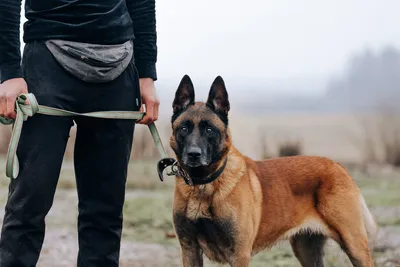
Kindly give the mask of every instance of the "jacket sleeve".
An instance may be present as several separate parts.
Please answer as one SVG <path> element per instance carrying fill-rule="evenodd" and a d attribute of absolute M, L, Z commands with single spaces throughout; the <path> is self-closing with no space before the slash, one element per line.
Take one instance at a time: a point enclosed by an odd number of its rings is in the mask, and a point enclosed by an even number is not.
<path fill-rule="evenodd" d="M 22 77 L 21 65 L 20 36 L 20 27 L 21 5 L 21 0 L 1 0 L 0 3 L 0 81 L 1 83 L 9 79 L 14 78 L 18 78 Z"/>
<path fill-rule="evenodd" d="M 152 78 L 153 80 L 157 80 L 156 64 L 157 60 L 157 43 L 156 20 L 155 0 L 126 0 L 127 5 L 133 24 L 133 29 L 135 37 L 134 42 L 134 54 L 135 64 L 141 78 Z"/>

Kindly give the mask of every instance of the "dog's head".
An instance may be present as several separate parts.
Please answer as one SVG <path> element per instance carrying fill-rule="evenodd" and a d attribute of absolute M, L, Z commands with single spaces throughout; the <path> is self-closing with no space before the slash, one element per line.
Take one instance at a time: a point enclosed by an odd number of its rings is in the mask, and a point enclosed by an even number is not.
<path fill-rule="evenodd" d="M 176 92 L 172 107 L 173 107 L 172 125 L 173 133 L 170 140 L 170 146 L 174 151 L 180 164 L 194 177 L 203 177 L 214 171 L 220 164 L 227 154 L 231 145 L 230 136 L 228 128 L 228 114 L 230 106 L 226 89 L 223 79 L 219 75 L 214 81 L 211 86 L 208 97 L 207 102 L 195 102 L 195 93 L 193 84 L 189 76 L 185 75 L 182 79 Z"/>

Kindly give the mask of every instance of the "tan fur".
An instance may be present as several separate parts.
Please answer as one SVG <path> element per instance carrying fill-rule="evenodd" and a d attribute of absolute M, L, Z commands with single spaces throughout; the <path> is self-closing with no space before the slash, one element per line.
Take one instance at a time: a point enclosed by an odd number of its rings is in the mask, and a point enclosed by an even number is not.
<path fill-rule="evenodd" d="M 308 260 L 301 255 L 301 247 L 296 242 L 296 236 L 313 233 L 333 239 L 340 244 L 352 260 L 355 267 L 374 267 L 368 246 L 368 233 L 372 241 L 376 232 L 376 225 L 356 184 L 345 169 L 333 161 L 324 157 L 300 156 L 255 161 L 241 154 L 232 144 L 229 130 L 227 130 L 224 145 L 229 148 L 226 155 L 228 159 L 225 170 L 218 179 L 209 184 L 197 186 L 187 186 L 182 178 L 178 177 L 176 181 L 173 210 L 173 214 L 183 214 L 192 221 L 205 218 L 217 221 L 221 219 L 230 222 L 236 230 L 233 234 L 235 247 L 231 249 L 218 249 L 209 245 L 206 239 L 196 242 L 185 242 L 185 236 L 180 236 L 183 266 L 204 266 L 200 263 L 201 251 L 210 259 L 237 267 L 249 266 L 251 256 L 284 240 L 291 240 L 294 251 L 304 266 Z M 174 123 L 173 127 L 179 124 L 179 120 L 190 118 L 196 120 L 204 107 L 199 103 L 184 114 Z M 177 146 L 173 135 L 170 141 L 171 147 Z M 213 119 L 217 120 L 215 115 L 207 114 Z"/>

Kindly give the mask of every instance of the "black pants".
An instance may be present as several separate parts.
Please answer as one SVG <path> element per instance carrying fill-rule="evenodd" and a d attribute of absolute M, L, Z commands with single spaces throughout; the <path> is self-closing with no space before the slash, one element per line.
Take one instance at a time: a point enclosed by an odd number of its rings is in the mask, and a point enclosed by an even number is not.
<path fill-rule="evenodd" d="M 45 226 L 45 218 L 52 205 L 70 129 L 75 120 L 77 127 L 77 134 L 74 152 L 74 159 L 79 205 L 78 230 L 79 244 L 78 267 L 118 267 L 122 224 L 122 217 L 128 161 L 130 156 L 134 129 L 134 121 L 128 120 L 101 119 L 78 117 L 56 117 L 36 114 L 24 123 L 17 153 L 20 161 L 20 175 L 10 182 L 8 199 L 6 207 L 0 242 L 0 267 L 36 267 L 44 238 Z M 115 80 L 106 84 L 88 84 L 77 79 L 62 69 L 41 41 L 26 44 L 23 57 L 23 73 L 28 85 L 28 91 L 34 94 L 40 104 L 80 112 L 107 110 L 139 110 L 140 94 L 138 76 L 133 63 Z M 74 214 L 65 214 L 65 216 L 74 216 Z"/>

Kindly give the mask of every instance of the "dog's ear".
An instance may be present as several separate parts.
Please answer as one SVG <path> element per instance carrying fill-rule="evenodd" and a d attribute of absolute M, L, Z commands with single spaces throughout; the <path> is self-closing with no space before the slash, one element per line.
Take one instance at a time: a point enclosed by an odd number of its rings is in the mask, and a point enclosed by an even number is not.
<path fill-rule="evenodd" d="M 230 105 L 227 92 L 224 81 L 221 76 L 217 76 L 212 84 L 206 105 L 208 106 L 220 115 L 224 117 L 226 117 L 227 116 L 230 109 Z"/>
<path fill-rule="evenodd" d="M 195 94 L 193 84 L 189 76 L 185 75 L 182 79 L 175 94 L 175 98 L 172 105 L 173 109 L 173 114 L 178 113 L 185 109 L 190 105 L 193 105 L 195 101 Z"/>

